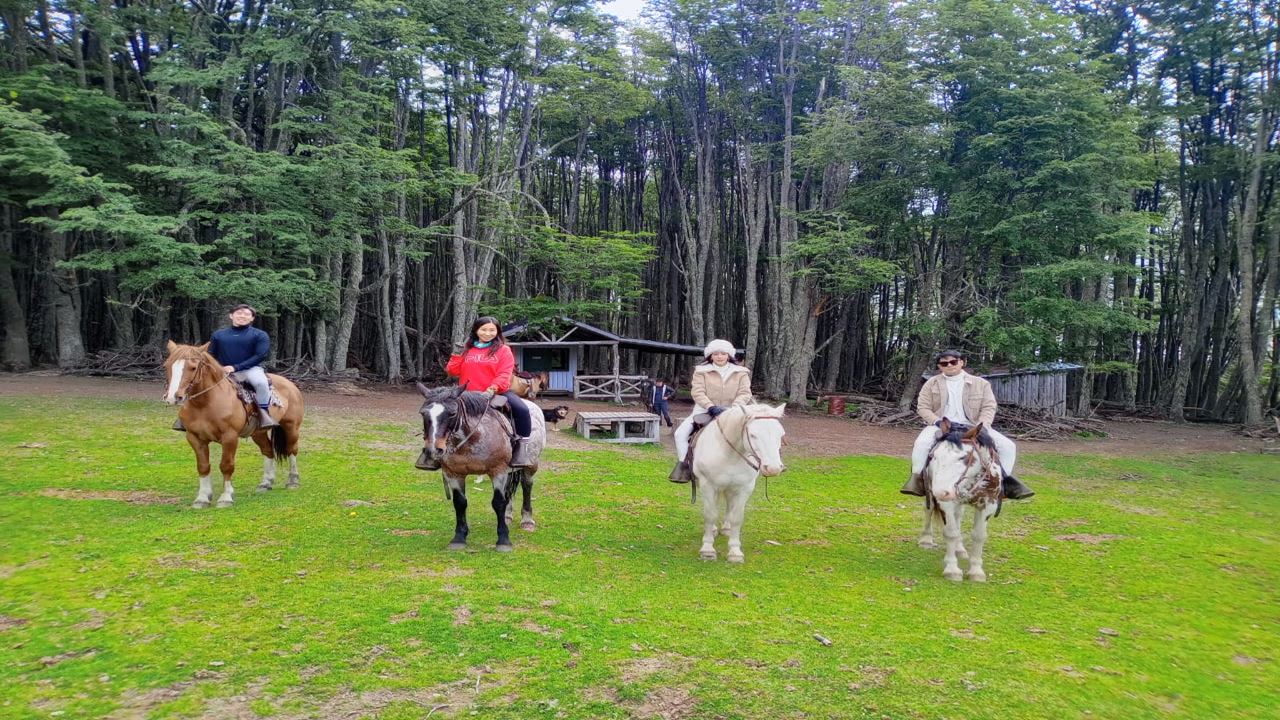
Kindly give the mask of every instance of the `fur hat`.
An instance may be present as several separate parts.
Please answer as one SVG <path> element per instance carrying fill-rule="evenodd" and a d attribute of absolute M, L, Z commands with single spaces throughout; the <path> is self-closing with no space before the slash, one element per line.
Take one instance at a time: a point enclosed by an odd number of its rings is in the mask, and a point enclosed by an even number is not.
<path fill-rule="evenodd" d="M 736 354 L 736 350 L 731 342 L 721 339 L 717 339 L 710 342 L 704 350 L 704 357 L 709 358 L 713 353 L 722 352 L 727 353 L 732 360 Z"/>

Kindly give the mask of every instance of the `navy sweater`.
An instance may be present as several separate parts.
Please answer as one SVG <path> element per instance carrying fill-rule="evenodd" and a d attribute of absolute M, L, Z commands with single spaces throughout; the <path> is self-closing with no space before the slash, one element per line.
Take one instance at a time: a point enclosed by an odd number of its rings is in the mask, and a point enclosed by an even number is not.
<path fill-rule="evenodd" d="M 270 348 L 270 340 L 266 332 L 250 325 L 242 328 L 230 327 L 215 332 L 212 336 L 209 351 L 221 364 L 233 366 L 237 372 L 259 365 L 267 358 Z"/>

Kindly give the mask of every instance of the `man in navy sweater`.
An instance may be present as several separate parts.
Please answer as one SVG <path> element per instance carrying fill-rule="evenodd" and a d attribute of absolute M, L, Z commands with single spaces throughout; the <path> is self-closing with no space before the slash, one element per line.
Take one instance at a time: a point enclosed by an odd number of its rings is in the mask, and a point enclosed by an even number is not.
<path fill-rule="evenodd" d="M 233 381 L 248 383 L 253 387 L 259 409 L 259 429 L 265 429 L 279 425 L 269 414 L 270 391 L 267 375 L 260 365 L 267 357 L 270 350 L 270 339 L 266 332 L 251 325 L 256 318 L 256 310 L 248 304 L 239 304 L 230 312 L 231 327 L 219 330 L 213 333 L 208 351 L 223 367 Z M 177 423 L 174 429 L 186 430 Z"/>

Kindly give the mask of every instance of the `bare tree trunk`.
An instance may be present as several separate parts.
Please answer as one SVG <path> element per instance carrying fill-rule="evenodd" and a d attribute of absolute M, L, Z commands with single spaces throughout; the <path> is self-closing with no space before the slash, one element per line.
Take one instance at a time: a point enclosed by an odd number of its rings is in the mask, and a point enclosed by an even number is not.
<path fill-rule="evenodd" d="M 363 239 L 358 233 L 353 235 L 349 262 L 347 262 L 347 277 L 342 293 L 342 307 L 335 334 L 330 366 L 334 372 L 344 372 L 347 367 L 347 358 L 352 331 L 354 326 L 360 293 L 360 285 L 363 275 L 363 262 L 364 244 Z"/>
<path fill-rule="evenodd" d="M 1236 247 L 1240 279 L 1239 306 L 1236 322 L 1236 335 L 1242 396 L 1241 420 L 1247 426 L 1261 425 L 1262 417 L 1261 398 L 1259 388 L 1260 373 L 1255 358 L 1253 313 L 1255 309 L 1254 278 L 1255 268 L 1254 239 L 1262 174 L 1262 162 L 1271 132 L 1269 113 L 1265 108 L 1259 113 L 1253 154 L 1251 159 L 1250 176 L 1243 214 L 1239 220 Z"/>
<path fill-rule="evenodd" d="M 29 45 L 29 33 L 26 23 L 26 6 L 15 3 L 6 3 L 0 10 L 0 16 L 8 32 L 6 33 L 12 48 L 11 54 L 13 70 L 19 73 L 27 71 L 27 49 Z"/>
<path fill-rule="evenodd" d="M 856 296 L 854 301 L 846 300 L 841 302 L 838 318 L 833 327 L 833 333 L 824 351 L 828 361 L 826 365 L 823 387 L 824 391 L 831 392 L 836 389 L 841 371 L 844 352 L 845 335 L 850 322 L 854 303 L 859 301 L 860 297 Z"/>
<path fill-rule="evenodd" d="M 10 205 L 3 205 L 3 221 L 0 225 L 0 315 L 3 319 L 4 333 L 4 341 L 3 352 L 0 356 L 0 367 L 18 372 L 27 369 L 31 366 L 31 357 L 25 313 L 17 293 L 13 278 L 11 265 L 13 246 L 14 214 Z"/>
<path fill-rule="evenodd" d="M 760 332 L 759 291 L 757 277 L 760 250 L 768 224 L 770 204 L 769 172 L 767 166 L 757 167 L 754 161 L 751 147 L 745 138 L 740 138 L 739 170 L 742 220 L 746 243 L 744 290 L 746 329 L 746 361 L 755 366 Z"/>
<path fill-rule="evenodd" d="M 86 353 L 81 332 L 81 299 L 75 271 L 57 267 L 60 262 L 69 259 L 71 250 L 66 234 L 45 228 L 46 238 L 51 251 L 47 272 L 50 282 L 54 306 L 53 310 L 56 326 L 56 360 L 59 367 L 73 366 L 84 358 Z M 49 210 L 50 219 L 57 221 L 59 213 L 57 209 Z"/>

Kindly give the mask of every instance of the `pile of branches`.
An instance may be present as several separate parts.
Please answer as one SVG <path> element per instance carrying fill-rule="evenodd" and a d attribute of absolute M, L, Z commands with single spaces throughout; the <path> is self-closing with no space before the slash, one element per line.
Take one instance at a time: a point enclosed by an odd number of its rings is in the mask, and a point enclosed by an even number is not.
<path fill-rule="evenodd" d="M 88 355 L 76 366 L 63 370 L 67 374 L 89 376 L 102 376 L 151 381 L 164 378 L 164 353 L 155 345 L 120 350 L 104 350 Z M 377 384 L 376 379 L 362 377 L 358 370 L 354 369 L 338 373 L 317 370 L 311 360 L 303 358 L 286 365 L 270 366 L 269 371 L 288 378 L 305 390 L 322 390 L 340 394 L 359 395 L 368 392 L 360 386 Z"/>
<path fill-rule="evenodd" d="M 997 414 L 996 427 L 1007 436 L 1021 440 L 1052 440 L 1083 435 L 1102 437 L 1107 435 L 1104 425 L 1098 418 L 1068 417 L 1057 417 L 1041 409 L 1012 405 L 1001 405 Z M 878 425 L 917 428 L 921 427 L 921 420 L 914 410 L 901 411 L 895 403 L 867 396 L 849 395 L 846 415 L 851 418 Z"/>
<path fill-rule="evenodd" d="M 119 350 L 103 350 L 88 355 L 75 366 L 64 370 L 65 374 L 92 376 L 107 376 L 146 380 L 162 378 L 164 374 L 162 351 L 153 345 Z"/>

